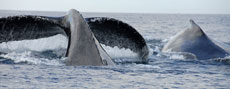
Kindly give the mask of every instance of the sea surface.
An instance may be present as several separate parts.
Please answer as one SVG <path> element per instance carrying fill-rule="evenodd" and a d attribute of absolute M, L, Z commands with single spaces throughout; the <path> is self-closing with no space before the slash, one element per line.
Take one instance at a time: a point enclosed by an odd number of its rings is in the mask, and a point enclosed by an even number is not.
<path fill-rule="evenodd" d="M 14 41 L 0 43 L 0 51 L 8 54 L 0 54 L 0 89 L 22 89 L 26 88 L 41 89 L 48 89 L 52 88 L 61 89 L 136 89 L 172 89 L 176 88 L 183 89 L 230 89 L 230 63 L 211 60 L 203 60 L 185 59 L 184 56 L 178 53 L 161 53 L 162 46 L 167 43 L 169 39 L 179 32 L 185 30 L 190 27 L 189 19 L 192 19 L 199 25 L 210 38 L 230 45 L 230 15 L 200 14 L 146 14 L 124 13 L 83 13 L 83 17 L 111 17 L 127 23 L 137 29 L 137 30 L 145 39 L 149 47 L 150 52 L 149 57 L 149 63 L 145 64 L 131 63 L 126 63 L 122 60 L 128 59 L 135 55 L 127 49 L 120 49 L 116 47 L 111 48 L 102 45 L 112 58 L 116 61 L 117 65 L 115 66 L 67 66 L 63 63 L 65 59 L 64 55 L 66 51 L 68 40 L 65 36 L 59 34 L 51 37 L 32 40 Z M 2 10 L 0 13 L 0 17 L 19 15 L 34 15 L 57 16 L 61 16 L 66 14 L 66 12 L 46 12 L 24 11 L 10 11 Z M 230 56 L 225 57 L 230 59 Z"/>

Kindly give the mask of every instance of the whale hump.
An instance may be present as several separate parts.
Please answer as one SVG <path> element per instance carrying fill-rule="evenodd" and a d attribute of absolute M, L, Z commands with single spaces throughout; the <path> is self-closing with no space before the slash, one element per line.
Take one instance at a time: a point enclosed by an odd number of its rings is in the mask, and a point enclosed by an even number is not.
<path fill-rule="evenodd" d="M 194 54 L 197 58 L 198 59 L 208 59 L 215 58 L 224 57 L 230 53 L 227 52 L 227 48 L 226 50 L 225 45 L 218 43 L 215 41 L 209 38 L 200 27 L 200 26 L 196 24 L 193 20 L 190 20 L 191 27 L 189 29 L 182 31 L 177 34 L 170 40 L 164 46 L 162 50 L 164 52 L 183 52 L 190 53 Z"/>

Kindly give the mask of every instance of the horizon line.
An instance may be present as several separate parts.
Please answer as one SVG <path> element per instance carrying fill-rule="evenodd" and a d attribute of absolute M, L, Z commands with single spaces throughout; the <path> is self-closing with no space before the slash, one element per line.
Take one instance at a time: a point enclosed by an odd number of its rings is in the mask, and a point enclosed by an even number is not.
<path fill-rule="evenodd" d="M 181 13 L 177 12 L 173 13 L 170 13 L 166 12 L 168 13 L 164 12 L 115 12 L 117 11 L 112 12 L 100 11 L 79 11 L 78 9 L 79 12 L 84 13 L 109 13 L 124 14 L 192 14 L 190 15 L 194 14 L 207 15 L 205 14 L 210 15 L 230 15 L 230 13 Z M 50 10 L 17 10 L 13 9 L 15 10 L 11 9 L 7 9 L 9 10 L 4 9 L 0 9 L 0 11 L 12 11 L 27 12 L 37 12 L 35 11 L 40 12 L 55 12 L 64 13 L 69 11 L 67 10 L 68 11 L 64 11 Z"/>

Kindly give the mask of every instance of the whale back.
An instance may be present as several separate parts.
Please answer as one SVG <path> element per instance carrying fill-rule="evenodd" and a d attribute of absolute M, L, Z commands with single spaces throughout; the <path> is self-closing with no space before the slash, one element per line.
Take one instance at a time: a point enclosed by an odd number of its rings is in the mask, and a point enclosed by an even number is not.
<path fill-rule="evenodd" d="M 68 57 L 67 62 L 66 60 L 67 65 L 90 65 L 95 66 L 108 65 L 114 65 L 111 58 L 108 55 L 101 46 L 91 31 L 88 25 L 85 21 L 84 19 L 78 11 L 71 9 L 73 10 L 70 10 L 68 15 L 65 17 L 67 22 L 69 23 L 71 34 L 69 41 L 68 53 Z"/>
<path fill-rule="evenodd" d="M 224 57 L 229 54 L 226 50 L 217 44 L 205 34 L 203 30 L 192 20 L 190 20 L 191 26 L 192 27 L 188 29 L 179 33 L 175 36 L 163 47 L 162 51 L 165 52 L 173 51 L 176 52 L 187 52 L 192 53 L 196 55 L 197 59 L 208 59 L 215 58 Z"/>

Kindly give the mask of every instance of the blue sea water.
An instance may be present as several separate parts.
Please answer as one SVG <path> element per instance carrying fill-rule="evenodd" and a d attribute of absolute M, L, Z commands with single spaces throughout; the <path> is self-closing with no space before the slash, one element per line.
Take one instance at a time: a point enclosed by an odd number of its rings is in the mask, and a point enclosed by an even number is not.
<path fill-rule="evenodd" d="M 211 38 L 224 43 L 230 44 L 230 15 L 219 15 L 197 14 L 146 14 L 124 13 L 83 13 L 83 17 L 97 17 L 95 16 L 112 17 L 121 20 L 129 24 L 138 30 L 145 39 L 150 49 L 149 63 L 145 64 L 125 63 L 122 61 L 136 55 L 127 49 L 111 48 L 103 46 L 109 54 L 119 64 L 115 66 L 104 66 L 100 67 L 90 66 L 66 66 L 63 62 L 67 58 L 63 57 L 67 46 L 67 38 L 61 35 L 45 38 L 33 40 L 15 41 L 3 43 L 0 44 L 0 50 L 9 53 L 0 55 L 0 89 L 23 88 L 64 88 L 71 89 L 69 88 L 104 89 L 150 89 L 169 89 L 173 88 L 188 89 L 194 88 L 209 89 L 217 88 L 224 89 L 230 89 L 230 61 L 224 62 L 209 60 L 197 60 L 185 59 L 180 53 L 167 54 L 160 51 L 165 43 L 177 33 L 190 27 L 189 20 L 192 19 L 199 24 L 206 34 Z M 0 11 L 0 16 L 2 17 L 12 15 L 24 15 L 22 14 L 57 16 L 65 15 L 65 12 L 43 12 L 9 11 Z M 230 56 L 225 57 L 229 58 Z"/>

